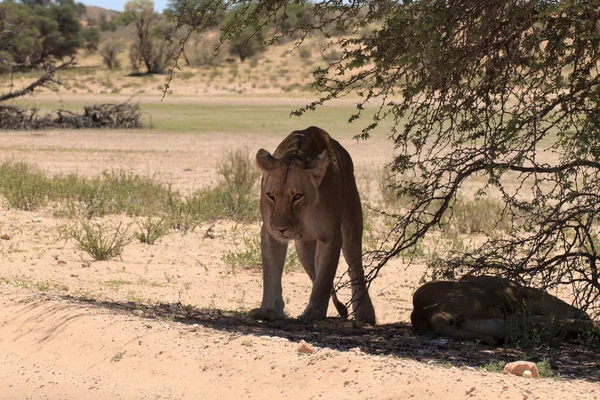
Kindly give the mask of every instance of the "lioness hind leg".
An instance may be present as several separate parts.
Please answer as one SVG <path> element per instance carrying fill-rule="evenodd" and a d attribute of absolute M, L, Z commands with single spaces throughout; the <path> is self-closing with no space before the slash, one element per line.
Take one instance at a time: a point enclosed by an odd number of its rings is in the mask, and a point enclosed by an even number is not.
<path fill-rule="evenodd" d="M 311 280 L 313 282 L 316 276 L 315 267 L 315 260 L 317 243 L 315 239 L 311 241 L 295 241 L 295 247 L 299 260 Z M 331 297 L 335 307 L 341 318 L 348 318 L 348 312 L 347 308 L 337 297 L 337 296 L 334 288 L 331 292 Z"/>
<path fill-rule="evenodd" d="M 367 289 L 362 261 L 362 210 L 357 194 L 357 201 L 350 205 L 346 214 L 342 222 L 342 251 L 345 259 L 349 266 L 348 272 L 351 280 L 352 294 L 352 308 L 357 321 L 373 324 L 376 322 L 375 311 Z"/>

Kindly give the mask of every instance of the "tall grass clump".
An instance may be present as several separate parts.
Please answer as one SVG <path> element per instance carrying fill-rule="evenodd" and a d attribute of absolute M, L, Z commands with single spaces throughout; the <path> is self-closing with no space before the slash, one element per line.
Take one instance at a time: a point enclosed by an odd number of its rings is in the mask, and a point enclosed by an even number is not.
<path fill-rule="evenodd" d="M 463 234 L 468 234 L 483 233 L 492 234 L 494 230 L 498 230 L 508 232 L 511 227 L 511 218 L 505 214 L 505 205 L 500 199 L 484 198 L 478 198 L 471 200 L 463 198 L 459 198 L 454 204 L 452 208 L 452 218 L 451 223 L 458 233 Z"/>
<path fill-rule="evenodd" d="M 231 270 L 235 274 L 238 269 L 247 270 L 258 269 L 262 266 L 261 245 L 259 235 L 242 228 L 236 227 L 232 228 L 231 233 L 235 249 L 234 251 L 226 251 L 222 253 L 221 259 Z M 293 246 L 289 246 L 284 266 L 286 273 L 300 269 L 301 265 L 298 257 Z"/>
<path fill-rule="evenodd" d="M 199 189 L 186 196 L 171 186 L 159 183 L 150 177 L 146 177 L 123 171 L 106 171 L 95 177 L 87 177 L 75 174 L 48 176 L 36 167 L 22 162 L 5 162 L 0 165 L 0 194 L 6 199 L 9 207 L 25 210 L 34 210 L 52 203 L 56 215 L 71 218 L 82 218 L 91 219 L 116 214 L 125 214 L 131 217 L 160 217 L 169 221 L 172 227 L 185 231 L 192 230 L 203 221 L 228 218 L 240 221 L 256 221 L 259 217 L 257 182 L 260 174 L 254 165 L 254 161 L 247 148 L 226 152 L 217 166 L 219 181 L 216 187 Z M 162 231 L 163 224 L 159 224 Z"/>
<path fill-rule="evenodd" d="M 13 162 L 10 161 L 0 164 L 0 194 L 6 198 L 9 207 L 27 211 L 35 210 L 45 205 L 49 201 L 51 187 L 50 181 L 42 171 L 36 167 L 23 162 Z"/>
<path fill-rule="evenodd" d="M 202 189 L 195 192 L 188 199 L 188 206 L 199 213 L 205 219 L 212 220 L 222 218 L 230 218 L 235 220 L 252 222 L 258 220 L 259 216 L 258 195 L 257 185 L 260 173 L 255 166 L 253 157 L 251 157 L 247 148 L 239 148 L 239 149 L 227 151 L 217 165 L 217 172 L 220 176 L 218 185 L 214 188 Z"/>
<path fill-rule="evenodd" d="M 55 177 L 53 180 L 56 193 L 55 197 L 66 200 L 67 216 L 74 216 L 81 212 L 89 218 L 100 217 L 111 214 L 124 213 L 130 216 L 145 216 L 154 215 L 164 209 L 170 195 L 170 187 L 158 183 L 149 177 L 145 177 L 122 171 L 105 171 L 99 176 L 91 178 L 83 177 L 76 174 Z"/>

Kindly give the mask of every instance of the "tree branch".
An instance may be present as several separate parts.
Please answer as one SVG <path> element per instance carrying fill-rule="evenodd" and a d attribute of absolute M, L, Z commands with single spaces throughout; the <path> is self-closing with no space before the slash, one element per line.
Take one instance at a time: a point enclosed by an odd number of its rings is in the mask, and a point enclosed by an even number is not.
<path fill-rule="evenodd" d="M 0 95 L 0 102 L 23 96 L 31 93 L 37 88 L 43 86 L 49 82 L 61 83 L 54 80 L 54 74 L 59 70 L 72 66 L 76 65 L 76 61 L 75 58 L 71 58 L 71 59 L 67 61 L 56 67 L 50 66 L 44 74 L 36 81 L 21 90 L 14 92 L 10 92 L 6 94 Z"/>

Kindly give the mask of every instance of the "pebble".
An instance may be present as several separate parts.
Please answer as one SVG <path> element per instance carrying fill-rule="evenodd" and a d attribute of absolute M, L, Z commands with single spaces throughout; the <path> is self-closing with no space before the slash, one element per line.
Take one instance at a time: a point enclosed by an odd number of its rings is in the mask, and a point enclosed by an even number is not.
<path fill-rule="evenodd" d="M 134 310 L 133 311 L 132 313 L 137 316 L 140 317 L 144 315 L 144 311 L 142 310 L 136 310 L 138 309 Z"/>
<path fill-rule="evenodd" d="M 343 366 L 340 371 L 342 372 L 346 372 L 348 369 L 348 367 L 347 366 Z"/>
<path fill-rule="evenodd" d="M 57 265 L 67 265 L 67 262 L 63 260 L 57 260 Z"/>
<path fill-rule="evenodd" d="M 434 339 L 428 341 L 428 344 L 435 345 L 446 345 L 450 342 L 446 339 Z"/>
<path fill-rule="evenodd" d="M 7 234 L 3 234 L 0 238 L 3 240 L 11 240 L 11 237 Z"/>
<path fill-rule="evenodd" d="M 262 335 L 258 338 L 265 340 L 280 341 L 285 342 L 289 342 L 289 339 L 281 337 L 275 336 Z"/>
<path fill-rule="evenodd" d="M 312 354 L 316 351 L 312 345 L 303 340 L 299 343 L 301 344 L 298 346 L 298 353 L 303 354 Z"/>
<path fill-rule="evenodd" d="M 42 218 L 40 217 L 35 217 L 30 221 L 35 222 L 37 223 L 42 222 Z"/>

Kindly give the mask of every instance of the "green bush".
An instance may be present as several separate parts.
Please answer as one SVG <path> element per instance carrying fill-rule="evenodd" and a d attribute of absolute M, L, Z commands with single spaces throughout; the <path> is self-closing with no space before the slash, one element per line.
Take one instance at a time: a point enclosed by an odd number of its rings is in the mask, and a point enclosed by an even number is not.
<path fill-rule="evenodd" d="M 66 240 L 70 239 L 74 239 L 79 249 L 89 254 L 94 260 L 99 261 L 109 260 L 117 257 L 121 255 L 126 245 L 130 243 L 132 239 L 127 233 L 129 226 L 123 227 L 122 222 L 116 223 L 102 222 L 92 221 L 84 218 L 79 220 L 76 224 L 59 227 L 60 237 Z"/>

